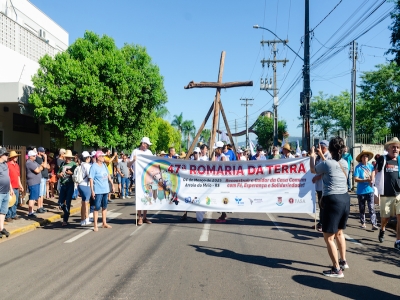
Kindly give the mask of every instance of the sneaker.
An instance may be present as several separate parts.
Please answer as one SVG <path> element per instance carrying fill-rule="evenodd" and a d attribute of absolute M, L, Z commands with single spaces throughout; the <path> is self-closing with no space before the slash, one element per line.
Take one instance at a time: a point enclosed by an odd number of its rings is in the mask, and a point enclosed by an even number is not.
<path fill-rule="evenodd" d="M 29 213 L 27 216 L 30 218 L 36 218 L 37 217 L 35 213 L 33 212 L 34 213 Z"/>
<path fill-rule="evenodd" d="M 339 268 L 340 269 L 335 269 L 333 266 L 330 270 L 324 271 L 323 270 L 323 275 L 325 276 L 339 278 L 343 278 L 344 276 L 344 275 L 341 269 Z"/>
<path fill-rule="evenodd" d="M 0 231 L 1 234 L 6 236 L 8 238 L 10 234 L 4 227 L 3 230 Z"/>
<path fill-rule="evenodd" d="M 127 197 L 123 196 L 122 199 L 125 199 Z"/>
<path fill-rule="evenodd" d="M 90 223 L 94 222 L 94 218 L 92 217 L 89 218 L 89 223 Z"/>
<path fill-rule="evenodd" d="M 88 218 L 85 220 L 86 224 L 87 225 L 93 224 L 91 223 L 94 222 L 90 220 L 90 218 Z"/>
<path fill-rule="evenodd" d="M 13 219 L 11 218 L 5 218 L 5 222 L 10 223 L 14 222 L 13 221 Z"/>
<path fill-rule="evenodd" d="M 348 266 L 347 261 L 343 260 L 339 260 L 339 265 L 341 270 L 344 271 L 345 269 L 349 269 L 349 264 Z"/>
<path fill-rule="evenodd" d="M 364 225 L 363 223 L 360 227 L 360 228 L 365 229 L 366 227 L 365 223 Z"/>
<path fill-rule="evenodd" d="M 377 230 L 380 228 L 376 225 L 372 225 L 372 230 Z"/>
<path fill-rule="evenodd" d="M 44 209 L 42 208 L 38 208 L 36 212 L 39 213 L 45 213 Z"/>
<path fill-rule="evenodd" d="M 400 251 L 400 240 L 397 240 L 394 244 L 394 248 L 399 251 Z"/>
<path fill-rule="evenodd" d="M 126 196 L 127 200 L 128 199 L 132 198 L 130 196 Z"/>
<path fill-rule="evenodd" d="M 20 218 L 17 214 L 16 216 L 11 219 L 15 220 L 19 220 Z"/>
<path fill-rule="evenodd" d="M 108 203 L 113 203 L 114 201 L 110 199 L 109 201 L 108 199 Z"/>
<path fill-rule="evenodd" d="M 80 226 L 84 226 L 87 225 L 86 222 L 86 220 L 81 220 L 80 225 Z"/>
<path fill-rule="evenodd" d="M 380 243 L 383 243 L 385 234 L 385 230 L 384 232 L 382 229 L 380 229 L 378 239 Z"/>

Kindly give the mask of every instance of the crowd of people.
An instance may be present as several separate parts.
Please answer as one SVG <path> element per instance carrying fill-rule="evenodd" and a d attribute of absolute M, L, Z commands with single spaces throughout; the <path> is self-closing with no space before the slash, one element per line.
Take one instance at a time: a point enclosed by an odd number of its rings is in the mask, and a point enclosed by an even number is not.
<path fill-rule="evenodd" d="M 143 137 L 138 148 L 134 149 L 131 154 L 112 152 L 105 148 L 79 154 L 70 150 L 60 149 L 58 157 L 41 147 L 29 149 L 26 158 L 26 187 L 22 185 L 18 160 L 20 155 L 13 151 L 9 152 L 6 148 L 0 146 L 0 237 L 11 235 L 4 227 L 5 222 L 11 222 L 18 219 L 17 210 L 19 195 L 28 190 L 28 218 L 34 218 L 39 214 L 47 212 L 43 204 L 45 198 L 54 198 L 57 192 L 59 209 L 64 212 L 62 226 L 69 226 L 71 200 L 81 196 L 81 226 L 93 224 L 94 231 L 98 231 L 98 220 L 100 208 L 102 213 L 102 228 L 111 228 L 106 219 L 108 203 L 112 202 L 111 194 L 117 192 L 121 199 L 131 198 L 131 190 L 134 183 L 135 162 L 138 155 L 154 155 L 149 148 L 152 144 L 148 137 Z M 326 276 L 342 278 L 344 269 L 349 268 L 346 258 L 346 245 L 344 234 L 350 210 L 350 200 L 348 192 L 351 190 L 350 181 L 352 158 L 342 138 L 336 137 L 328 141 L 323 139 L 316 148 L 312 147 L 309 152 L 303 151 L 301 156 L 310 156 L 310 172 L 316 174 L 312 181 L 315 185 L 320 212 L 317 230 L 322 231 L 332 263 L 332 269 L 323 272 Z M 372 230 L 379 230 L 378 239 L 382 244 L 385 237 L 386 227 L 390 218 L 397 215 L 397 234 L 394 248 L 400 251 L 400 161 L 398 157 L 400 149 L 400 142 L 396 137 L 385 144 L 385 154 L 376 154 L 374 164 L 370 163 L 375 154 L 364 150 L 356 157 L 357 164 L 352 174 L 357 185 L 356 193 L 358 198 L 360 227 L 365 230 L 367 221 L 365 215 L 366 205 L 369 211 Z M 196 147 L 189 157 L 193 160 L 214 161 L 259 160 L 293 158 L 300 155 L 293 155 L 289 145 L 284 145 L 279 154 L 279 147 L 273 146 L 269 154 L 264 152 L 262 147 L 258 147 L 253 155 L 239 148 L 235 154 L 231 146 L 218 140 L 213 147 L 212 156 L 206 144 Z M 186 153 L 176 154 L 175 147 L 170 147 L 167 154 L 162 150 L 157 156 L 175 159 L 183 159 L 187 157 Z M 138 225 L 151 224 L 146 210 L 138 210 Z M 380 196 L 381 225 L 379 229 L 374 203 L 375 198 Z M 225 222 L 227 215 L 223 211 L 216 222 Z M 203 212 L 198 212 L 197 219 L 202 219 Z M 118 183 L 118 191 L 114 190 L 114 183 Z M 186 219 L 187 211 L 181 218 Z M 336 250 L 339 249 L 340 260 Z M 13 204 L 9 205 L 10 199 Z"/>
<path fill-rule="evenodd" d="M 332 264 L 332 268 L 322 273 L 327 276 L 340 278 L 344 277 L 343 271 L 349 267 L 346 258 L 346 244 L 343 231 L 345 230 L 350 210 L 349 186 L 350 164 L 352 158 L 342 138 L 336 137 L 329 141 L 325 140 L 321 141 L 317 148 L 313 147 L 310 152 L 310 171 L 315 174 L 313 180 L 315 184 L 320 211 L 319 222 L 317 226 L 318 230 L 323 232 L 324 238 Z M 365 207 L 368 206 L 372 230 L 379 230 L 375 209 L 375 198 L 379 198 L 381 225 L 378 236 L 379 243 L 384 241 L 386 227 L 390 218 L 396 216 L 397 220 L 397 233 L 394 248 L 400 251 L 400 161 L 398 157 L 400 149 L 400 141 L 396 137 L 384 144 L 385 154 L 375 156 L 376 161 L 374 165 L 370 162 L 374 156 L 372 152 L 363 150 L 356 158 L 357 163 L 352 174 L 357 185 L 356 193 L 358 198 L 360 227 L 365 230 L 366 226 Z M 340 259 L 337 250 L 339 250 Z"/>

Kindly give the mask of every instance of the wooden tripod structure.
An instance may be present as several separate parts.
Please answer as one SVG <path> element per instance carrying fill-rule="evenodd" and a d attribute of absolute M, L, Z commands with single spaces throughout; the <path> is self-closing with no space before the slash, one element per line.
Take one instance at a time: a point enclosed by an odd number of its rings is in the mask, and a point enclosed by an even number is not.
<path fill-rule="evenodd" d="M 228 88 L 246 86 L 253 86 L 253 81 L 239 82 L 231 82 L 223 83 L 222 79 L 224 67 L 225 51 L 222 51 L 220 60 L 220 64 L 218 78 L 218 82 L 206 82 L 194 83 L 192 80 L 187 86 L 183 87 L 186 89 L 197 88 L 216 88 L 216 93 L 213 104 L 211 106 L 192 143 L 190 147 L 186 156 L 187 160 L 193 151 L 195 146 L 208 119 L 214 110 L 213 121 L 210 144 L 209 147 L 213 147 L 215 140 L 218 126 L 219 114 L 221 112 L 227 131 L 230 141 L 233 146 L 233 149 L 236 154 L 236 149 L 225 113 L 221 102 L 220 95 L 221 88 Z M 210 159 L 212 156 L 212 151 L 210 151 Z"/>

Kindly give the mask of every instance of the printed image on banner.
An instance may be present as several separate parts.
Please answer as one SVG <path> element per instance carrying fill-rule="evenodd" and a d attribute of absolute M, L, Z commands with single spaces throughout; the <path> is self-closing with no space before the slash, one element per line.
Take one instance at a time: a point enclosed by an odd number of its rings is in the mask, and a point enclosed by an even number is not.
<path fill-rule="evenodd" d="M 156 160 L 149 163 L 144 167 L 140 182 L 142 190 L 144 194 L 140 200 L 144 205 L 149 205 L 156 204 L 158 201 L 161 205 L 163 201 L 167 201 L 169 204 L 173 204 L 178 205 L 179 201 L 177 195 L 179 191 L 180 186 L 180 182 L 179 173 L 175 173 L 171 171 L 172 167 L 170 163 L 164 160 Z"/>
<path fill-rule="evenodd" d="M 135 164 L 136 196 L 136 209 L 155 210 L 187 211 L 246 212 L 295 213 L 315 213 L 315 186 L 312 181 L 314 176 L 309 169 L 309 158 L 284 159 L 260 161 L 227 161 L 223 162 L 207 161 L 179 160 L 142 155 L 138 156 Z"/>

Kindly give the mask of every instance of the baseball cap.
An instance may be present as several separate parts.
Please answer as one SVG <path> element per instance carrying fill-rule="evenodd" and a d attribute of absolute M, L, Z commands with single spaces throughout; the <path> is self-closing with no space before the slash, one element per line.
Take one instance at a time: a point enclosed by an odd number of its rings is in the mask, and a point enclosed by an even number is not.
<path fill-rule="evenodd" d="M 40 152 L 45 152 L 45 151 L 44 147 L 38 147 L 37 151 Z"/>
<path fill-rule="evenodd" d="M 149 139 L 148 137 L 143 137 L 141 141 L 141 143 L 145 143 L 149 145 L 153 145 L 152 144 Z"/>
<path fill-rule="evenodd" d="M 216 145 L 212 148 L 214 149 L 218 148 L 222 148 L 224 145 L 225 144 L 221 141 L 218 141 L 214 144 Z"/>
<path fill-rule="evenodd" d="M 0 147 L 0 156 L 6 155 L 10 154 L 9 153 L 5 147 Z"/>
<path fill-rule="evenodd" d="M 272 149 L 272 151 L 279 151 L 278 147 L 276 146 L 275 145 Z"/>
<path fill-rule="evenodd" d="M 31 149 L 28 153 L 28 155 L 29 157 L 34 156 L 38 155 L 37 154 L 36 151 L 32 150 Z"/>
<path fill-rule="evenodd" d="M 100 150 L 96 152 L 95 157 L 98 158 L 100 156 L 105 156 L 105 154 L 101 151 Z"/>
<path fill-rule="evenodd" d="M 321 140 L 323 141 L 320 141 L 320 145 L 325 147 L 329 147 L 329 141 L 325 140 Z"/>
<path fill-rule="evenodd" d="M 59 151 L 60 156 L 61 154 L 65 154 L 66 152 L 67 151 L 63 148 L 62 147 Z"/>
<path fill-rule="evenodd" d="M 193 152 L 200 153 L 200 148 L 199 147 L 195 147 Z"/>
<path fill-rule="evenodd" d="M 87 151 L 83 151 L 82 153 L 82 157 L 85 158 L 89 157 L 90 156 L 92 155 Z"/>
<path fill-rule="evenodd" d="M 258 146 L 257 149 L 257 151 L 262 151 L 263 150 L 262 146 Z"/>
<path fill-rule="evenodd" d="M 96 151 L 92 151 L 91 154 L 92 157 L 95 157 L 96 153 Z"/>
<path fill-rule="evenodd" d="M 300 153 L 303 154 L 307 154 L 307 151 L 304 150 Z"/>

